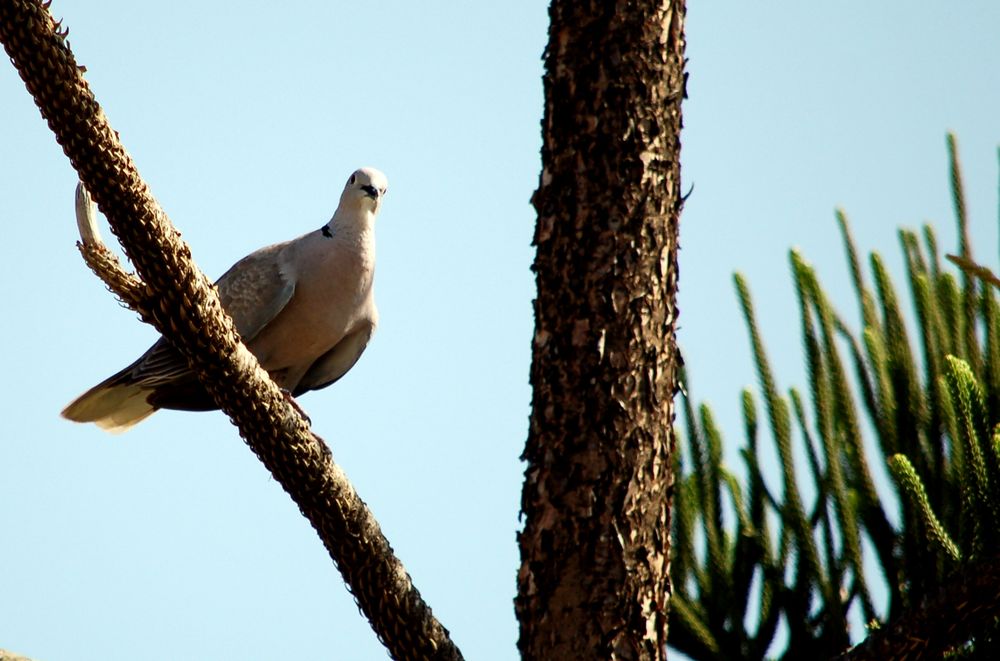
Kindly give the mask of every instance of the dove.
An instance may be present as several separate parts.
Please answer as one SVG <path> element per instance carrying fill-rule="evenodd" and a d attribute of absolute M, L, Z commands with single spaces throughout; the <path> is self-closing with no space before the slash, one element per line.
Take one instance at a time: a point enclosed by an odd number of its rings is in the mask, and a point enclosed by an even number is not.
<path fill-rule="evenodd" d="M 243 341 L 280 388 L 292 397 L 333 384 L 352 368 L 363 353 L 379 322 L 373 291 L 375 256 L 374 222 L 387 189 L 387 178 L 379 170 L 365 167 L 357 170 L 349 177 L 331 220 L 319 229 L 288 241 L 264 247 L 239 260 L 215 283 L 223 307 L 231 316 Z M 62 411 L 62 416 L 75 422 L 92 422 L 111 433 L 122 433 L 160 409 L 206 411 L 218 408 L 180 353 L 163 336 L 136 361 L 81 395 Z"/>

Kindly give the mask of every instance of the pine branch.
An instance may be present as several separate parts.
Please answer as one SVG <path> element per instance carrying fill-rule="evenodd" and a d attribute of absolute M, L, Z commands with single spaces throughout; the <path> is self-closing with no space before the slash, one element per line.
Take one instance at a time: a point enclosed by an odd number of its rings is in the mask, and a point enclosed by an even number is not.
<path fill-rule="evenodd" d="M 961 255 L 947 254 L 946 258 L 957 266 L 965 273 L 974 276 L 979 279 L 996 287 L 1000 288 L 1000 279 L 987 267 L 983 266 L 968 258 Z"/>
<path fill-rule="evenodd" d="M 917 475 L 912 465 L 904 455 L 896 455 L 888 459 L 888 465 L 893 476 L 897 482 L 900 490 L 918 512 L 922 523 L 928 532 L 928 539 L 932 542 L 941 550 L 945 552 L 952 562 L 957 563 L 961 561 L 961 553 L 934 513 L 929 502 L 922 482 Z"/>
<path fill-rule="evenodd" d="M 999 584 L 979 574 L 983 555 L 994 552 L 1000 535 L 1000 303 L 993 287 L 1000 287 L 1000 278 L 973 261 L 954 137 L 948 137 L 960 256 L 947 255 L 964 273 L 943 272 L 937 238 L 928 225 L 922 235 L 903 229 L 899 234 L 921 348 L 910 344 L 899 298 L 881 256 L 871 253 L 874 288 L 868 288 L 845 214 L 837 212 L 849 272 L 862 317 L 862 342 L 857 339 L 833 309 L 812 267 L 794 250 L 791 257 L 812 406 L 811 421 L 797 389 L 790 390 L 797 442 L 801 440 L 816 493 L 807 509 L 789 458 L 792 454 L 789 404 L 779 396 L 757 327 L 747 284 L 739 274 L 735 277 L 785 486 L 781 502 L 767 491 L 759 465 L 756 411 L 748 391 L 742 395 L 748 446 L 741 451 L 749 473 L 746 498 L 729 485 L 740 531 L 748 520 L 769 539 L 765 526 L 772 509 L 781 519 L 776 556 L 741 557 L 729 562 L 742 576 L 751 569 L 760 576 L 761 616 L 755 637 L 745 630 L 716 633 L 723 653 L 760 659 L 774 633 L 774 614 L 781 614 L 789 622 L 787 656 L 801 659 L 845 648 L 846 611 L 858 603 L 873 632 L 872 642 L 851 652 L 859 658 L 916 658 L 950 652 L 957 657 L 996 658 L 1000 651 L 1000 620 L 994 600 Z M 858 394 L 875 430 L 882 457 L 887 457 L 902 512 L 902 529 L 894 529 L 873 482 L 858 412 Z M 888 617 L 903 623 L 881 630 L 862 562 L 862 532 L 873 542 L 889 592 Z M 982 582 L 967 589 L 952 586 L 970 577 Z M 849 366 L 840 355 L 842 345 L 850 351 Z M 708 594 L 700 604 L 713 603 L 719 594 Z"/>
<path fill-rule="evenodd" d="M 753 354 L 781 465 L 785 500 L 782 509 L 785 524 L 794 531 L 799 549 L 799 567 L 797 582 L 806 591 L 814 581 L 819 586 L 821 579 L 821 568 L 818 553 L 800 496 L 792 449 L 790 413 L 787 402 L 778 395 L 777 388 L 757 325 L 749 289 L 742 274 L 734 274 L 734 281 L 750 337 Z"/>

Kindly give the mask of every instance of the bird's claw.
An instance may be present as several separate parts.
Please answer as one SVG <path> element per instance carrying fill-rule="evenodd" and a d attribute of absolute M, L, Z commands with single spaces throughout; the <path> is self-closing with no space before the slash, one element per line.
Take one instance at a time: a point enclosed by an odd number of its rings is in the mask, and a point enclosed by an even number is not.
<path fill-rule="evenodd" d="M 306 422 L 307 424 L 311 426 L 311 418 L 297 402 L 290 391 L 282 388 L 281 391 L 285 399 L 300 415 Z"/>

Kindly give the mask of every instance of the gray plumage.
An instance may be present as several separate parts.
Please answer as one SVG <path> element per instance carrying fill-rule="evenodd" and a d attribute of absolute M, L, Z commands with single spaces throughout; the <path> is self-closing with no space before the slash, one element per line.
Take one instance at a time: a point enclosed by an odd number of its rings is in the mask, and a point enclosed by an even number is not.
<path fill-rule="evenodd" d="M 372 168 L 361 168 L 351 175 L 341 196 L 339 206 L 327 226 L 292 240 L 262 248 L 239 261 L 216 282 L 222 305 L 231 316 L 246 345 L 279 386 L 294 396 L 331 385 L 356 363 L 376 328 L 378 317 L 373 291 L 375 253 L 374 222 L 387 186 L 385 175 Z M 102 428 L 115 433 L 125 431 L 159 409 L 210 410 L 217 408 L 180 353 L 163 337 L 135 362 L 84 393 L 61 412 L 65 418 L 79 422 L 94 422 Z"/>

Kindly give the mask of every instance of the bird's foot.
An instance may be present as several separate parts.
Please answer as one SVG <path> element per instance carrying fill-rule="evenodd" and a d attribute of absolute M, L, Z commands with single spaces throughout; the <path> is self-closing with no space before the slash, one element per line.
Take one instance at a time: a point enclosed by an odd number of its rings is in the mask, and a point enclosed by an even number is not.
<path fill-rule="evenodd" d="M 290 391 L 282 388 L 281 391 L 285 399 L 302 417 L 307 423 L 307 424 L 311 426 L 311 419 L 305 411 L 297 402 Z"/>

